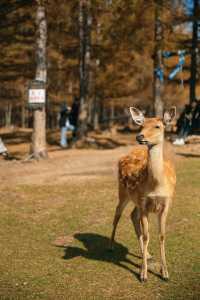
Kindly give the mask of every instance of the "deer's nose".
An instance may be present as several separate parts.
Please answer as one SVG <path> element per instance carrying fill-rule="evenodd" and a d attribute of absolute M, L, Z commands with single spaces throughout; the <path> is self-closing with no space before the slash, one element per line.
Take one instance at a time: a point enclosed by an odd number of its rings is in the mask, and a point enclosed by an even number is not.
<path fill-rule="evenodd" d="M 136 139 L 139 143 L 140 142 L 144 140 L 144 135 L 140 134 L 139 133 L 136 137 Z"/>

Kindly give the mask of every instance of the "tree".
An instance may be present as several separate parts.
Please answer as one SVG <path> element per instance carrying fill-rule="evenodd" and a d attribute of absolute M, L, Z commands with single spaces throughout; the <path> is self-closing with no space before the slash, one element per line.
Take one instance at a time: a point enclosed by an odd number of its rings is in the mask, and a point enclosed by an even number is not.
<path fill-rule="evenodd" d="M 162 100 L 163 84 L 163 74 L 162 51 L 163 31 L 162 23 L 161 19 L 162 5 L 163 5 L 162 0 L 155 0 L 155 43 L 154 64 L 154 107 L 155 115 L 159 117 L 163 117 L 163 113 L 164 105 Z"/>
<path fill-rule="evenodd" d="M 112 104 L 115 111 L 115 117 L 130 105 L 137 105 L 145 108 L 156 107 L 152 91 L 153 83 L 153 55 L 155 51 L 154 27 L 155 15 L 155 0 L 119 0 L 115 1 L 107 0 L 51 0 L 45 6 L 48 17 L 48 96 L 50 103 L 48 110 L 53 126 L 57 126 L 57 116 L 62 102 L 66 99 L 70 106 L 73 95 L 77 95 L 79 90 L 81 98 L 80 131 L 80 136 L 84 136 L 87 131 L 88 120 L 92 122 L 94 128 L 98 128 L 98 119 L 102 122 L 105 113 L 109 117 Z M 33 8 L 35 1 L 1 0 L 0 7 L 1 24 L 0 37 L 1 44 L 0 53 L 1 58 L 0 65 L 0 114 L 5 116 L 5 104 L 12 103 L 12 123 L 21 126 L 21 119 L 25 124 L 25 107 L 27 99 L 26 91 L 28 82 L 35 77 L 36 62 L 35 57 L 35 12 Z M 179 35 L 173 31 L 173 24 L 169 16 L 173 11 L 175 23 L 179 19 L 175 9 L 171 10 L 172 1 L 166 0 L 163 3 L 163 9 L 159 11 L 160 19 L 165 31 L 165 36 L 159 48 L 175 51 L 179 49 L 185 49 L 185 45 L 180 44 L 182 33 L 180 28 Z M 165 80 L 165 92 L 161 98 L 162 102 L 174 103 L 181 98 L 180 103 L 185 101 L 185 97 L 179 87 L 180 74 L 169 84 Z M 176 63 L 176 56 L 174 61 L 165 67 L 165 75 Z M 186 74 L 186 81 L 189 76 L 188 65 L 183 69 Z M 3 126 L 5 118 L 1 118 L 1 123 Z M 22 118 L 18 115 L 21 110 Z M 33 125 L 30 119 L 29 126 Z M 189 86 L 185 84 L 185 90 Z M 44 2 L 40 4 L 44 6 Z"/>
<path fill-rule="evenodd" d="M 190 88 L 190 103 L 196 99 L 196 88 L 197 70 L 197 60 L 198 34 L 198 17 L 199 7 L 198 0 L 194 0 L 193 18 L 192 33 L 192 38 L 191 57 L 191 69 Z"/>
<path fill-rule="evenodd" d="M 37 29 L 36 54 L 36 73 L 35 80 L 46 84 L 47 80 L 46 52 L 47 34 L 47 25 L 45 9 L 45 5 L 42 1 L 38 0 L 37 3 L 36 21 Z M 37 159 L 46 158 L 48 157 L 46 146 L 46 114 L 45 107 L 39 109 L 35 109 L 33 114 L 34 120 L 32 141 L 31 150 L 33 157 Z"/>
<path fill-rule="evenodd" d="M 91 30 L 92 18 L 90 12 L 91 5 L 90 0 L 79 0 L 79 28 L 80 50 L 79 70 L 80 90 L 80 101 L 79 124 L 79 129 L 78 134 L 79 138 L 83 138 L 87 131 L 87 125 L 90 107 L 89 104 L 90 81 L 90 76 L 91 68 L 90 70 L 91 58 Z"/>
<path fill-rule="evenodd" d="M 32 13 L 33 9 L 31 10 L 34 4 L 33 0 L 28 1 L 21 0 L 23 1 L 9 0 L 11 1 L 2 0 L 0 3 L 0 39 L 1 45 L 0 54 L 1 58 L 0 63 L 0 113 L 5 115 L 3 121 L 1 116 L 1 126 L 4 126 L 7 119 L 7 125 L 9 125 L 11 120 L 13 125 L 21 126 L 21 119 L 20 112 L 22 112 L 21 106 L 25 107 L 25 102 L 27 101 L 26 82 L 33 78 L 34 60 L 34 50 L 33 46 L 34 40 L 34 35 L 35 31 Z"/>

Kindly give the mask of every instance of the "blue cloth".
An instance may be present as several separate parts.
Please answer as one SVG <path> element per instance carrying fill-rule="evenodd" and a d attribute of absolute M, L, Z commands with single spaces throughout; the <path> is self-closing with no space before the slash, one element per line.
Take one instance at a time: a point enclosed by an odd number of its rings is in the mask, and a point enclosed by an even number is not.
<path fill-rule="evenodd" d="M 181 50 L 179 51 L 178 52 L 179 58 L 179 62 L 176 66 L 174 70 L 172 70 L 172 71 L 169 75 L 169 79 L 171 80 L 175 77 L 177 73 L 181 72 L 184 64 L 185 62 L 185 50 Z"/>
<path fill-rule="evenodd" d="M 163 56 L 164 58 L 168 58 L 172 56 L 172 52 L 168 51 L 163 51 Z"/>
<path fill-rule="evenodd" d="M 159 78 L 159 79 L 162 83 L 164 80 L 164 72 L 162 68 L 160 67 L 156 68 L 155 70 L 157 78 Z"/>
<path fill-rule="evenodd" d="M 176 75 L 178 73 L 182 70 L 182 66 L 178 65 L 177 65 L 173 71 L 169 74 L 169 79 L 172 80 Z"/>

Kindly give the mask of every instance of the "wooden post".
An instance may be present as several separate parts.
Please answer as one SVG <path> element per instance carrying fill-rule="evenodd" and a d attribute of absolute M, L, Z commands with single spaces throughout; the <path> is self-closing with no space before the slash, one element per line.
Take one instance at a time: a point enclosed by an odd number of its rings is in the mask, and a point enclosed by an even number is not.
<path fill-rule="evenodd" d="M 37 34 L 36 47 L 36 65 L 37 63 L 35 80 L 41 82 L 46 83 L 47 79 L 46 55 L 47 31 L 47 24 L 46 17 L 45 6 L 41 4 L 41 1 L 37 1 L 38 5 L 36 15 L 36 21 L 38 36 Z M 33 117 L 34 121 L 33 122 L 33 133 L 32 138 L 31 153 L 34 158 L 39 159 L 43 158 L 47 158 L 48 154 L 47 155 L 46 140 L 46 116 L 45 105 L 41 108 L 34 110 Z"/>

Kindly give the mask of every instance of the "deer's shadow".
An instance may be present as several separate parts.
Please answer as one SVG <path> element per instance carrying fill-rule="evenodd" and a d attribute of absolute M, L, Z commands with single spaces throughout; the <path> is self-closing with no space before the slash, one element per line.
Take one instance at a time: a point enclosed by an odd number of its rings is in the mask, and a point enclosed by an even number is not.
<path fill-rule="evenodd" d="M 130 272 L 139 280 L 140 276 L 139 274 L 140 272 L 141 264 L 134 262 L 126 256 L 130 255 L 135 258 L 140 258 L 140 256 L 134 254 L 129 252 L 128 248 L 117 242 L 114 243 L 114 248 L 111 252 L 108 248 L 109 240 L 107 237 L 97 234 L 93 233 L 78 233 L 74 235 L 74 238 L 83 243 L 85 249 L 77 247 L 67 246 L 63 246 L 64 250 L 64 254 L 63 259 L 67 260 L 72 259 L 79 256 L 83 257 L 87 259 L 101 261 L 111 263 L 120 267 Z M 160 275 L 150 270 L 149 272 L 160 278 Z M 139 269 L 135 271 L 130 267 L 134 267 Z"/>

